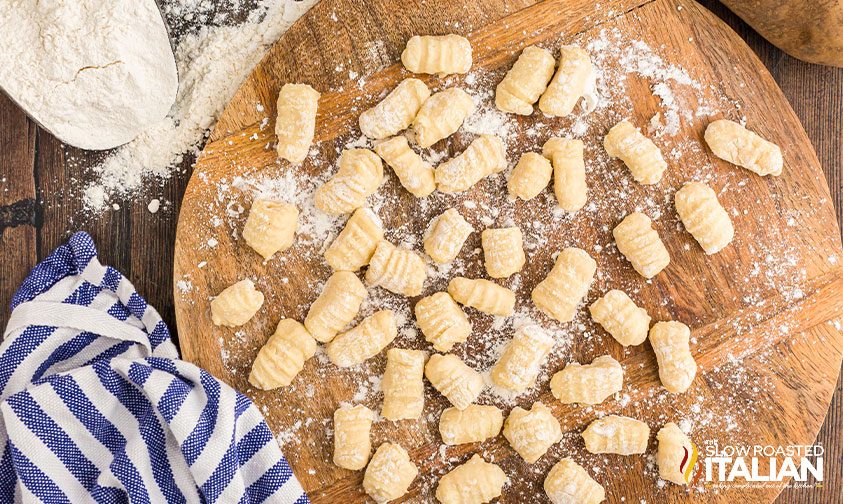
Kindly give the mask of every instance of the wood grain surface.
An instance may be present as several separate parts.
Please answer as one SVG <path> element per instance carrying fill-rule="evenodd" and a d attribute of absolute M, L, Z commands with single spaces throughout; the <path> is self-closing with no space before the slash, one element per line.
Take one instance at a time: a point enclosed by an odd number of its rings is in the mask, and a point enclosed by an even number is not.
<path fill-rule="evenodd" d="M 99 247 L 102 261 L 119 269 L 129 277 L 152 305 L 156 306 L 175 333 L 172 265 L 176 218 L 191 169 L 192 158 L 188 157 L 180 167 L 178 175 L 164 183 L 151 182 L 144 197 L 120 203 L 120 209 L 90 218 L 83 212 L 78 189 L 93 177 L 86 169 L 100 156 L 64 147 L 48 134 L 40 130 L 4 96 L 0 95 L 0 275 L 0 325 L 5 323 L 12 294 L 28 271 L 74 231 L 84 229 L 93 235 Z M 843 79 L 843 70 L 807 64 L 791 58 L 764 40 L 745 23 L 715 0 L 703 0 L 702 4 L 730 25 L 758 56 L 776 81 L 801 121 L 819 156 L 837 211 L 838 221 L 843 215 Z M 826 447 L 825 487 L 812 489 L 785 489 L 776 501 L 783 503 L 836 503 L 843 499 L 843 396 L 839 380 L 835 397 L 816 441 Z M 153 197 L 167 203 L 156 216 L 146 211 L 146 203 Z M 499 9 L 515 8 L 510 2 Z"/>
<path fill-rule="evenodd" d="M 176 307 L 183 354 L 246 393 L 262 406 L 273 429 L 295 440 L 286 452 L 303 485 L 316 502 L 362 502 L 361 473 L 342 470 L 331 464 L 330 417 L 340 403 L 354 400 L 369 375 L 382 373 L 383 355 L 370 361 L 363 372 L 339 370 L 317 359 L 309 362 L 293 390 L 257 391 L 246 382 L 251 360 L 281 316 L 301 319 L 330 271 L 320 258 L 307 255 L 308 246 L 295 247 L 279 261 L 263 262 L 237 238 L 246 213 L 227 211 L 251 205 L 248 191 L 229 190 L 234 178 L 277 177 L 294 170 L 302 181 L 323 178 L 344 145 L 353 140 L 357 116 L 407 75 L 396 61 L 406 39 L 413 33 L 465 32 L 474 46 L 474 66 L 498 81 L 523 46 L 536 42 L 552 47 L 578 36 L 587 41 L 616 32 L 676 56 L 703 84 L 695 91 L 701 104 L 716 103 L 721 114 L 734 119 L 745 113 L 758 132 L 782 146 L 788 168 L 780 180 L 749 177 L 698 149 L 684 152 L 659 188 L 629 188 L 630 198 L 611 199 L 621 186 L 616 167 L 601 169 L 589 179 L 593 198 L 611 201 L 607 206 L 560 225 L 539 202 L 519 203 L 507 215 L 523 226 L 536 221 L 545 239 L 532 248 L 518 287 L 519 305 L 529 305 L 529 291 L 547 274 L 553 253 L 572 243 L 585 247 L 611 243 L 610 230 L 639 198 L 659 199 L 667 187 L 678 188 L 697 167 L 712 165 L 715 187 L 740 186 L 722 196 L 726 208 L 745 209 L 734 214 L 739 237 L 725 252 L 709 258 L 677 237 L 678 223 L 667 201 L 656 204 L 661 231 L 674 260 L 665 273 L 645 284 L 615 252 L 596 255 L 601 273 L 591 295 L 619 285 L 638 290 L 637 297 L 657 320 L 679 319 L 694 327 L 695 357 L 704 371 L 688 394 L 668 397 L 660 393 L 654 357 L 647 345 L 624 352 L 613 340 L 575 337 L 564 355 L 553 355 L 548 365 L 551 374 L 569 360 L 585 362 L 607 352 L 624 363 L 629 404 L 610 400 L 595 410 L 643 418 L 655 430 L 666 421 L 697 417 L 697 444 L 809 444 L 820 428 L 840 367 L 843 332 L 834 323 L 843 316 L 843 273 L 835 259 L 843 253 L 830 197 L 816 156 L 796 117 L 766 69 L 733 32 L 695 3 L 667 0 L 618 2 L 608 11 L 586 1 L 507 2 L 404 2 L 393 24 L 378 23 L 397 8 L 391 0 L 365 3 L 325 0 L 297 23 L 274 47 L 230 103 L 202 155 L 184 196 L 176 242 L 175 279 L 190 279 L 192 290 L 176 290 Z M 501 437 L 483 444 L 441 449 L 435 420 L 447 401 L 430 391 L 424 417 L 418 422 L 378 422 L 373 429 L 374 444 L 389 440 L 406 446 L 423 475 L 411 488 L 407 501 L 430 502 L 439 474 L 478 451 L 502 465 L 511 479 L 501 502 L 542 501 L 541 479 L 558 457 L 573 454 L 596 472 L 612 501 L 772 501 L 781 487 L 712 489 L 688 494 L 676 486 L 658 488 L 644 458 L 587 455 L 576 435 L 597 415 L 594 410 L 560 405 L 543 386 L 516 402 L 524 408 L 539 399 L 550 406 L 570 437 L 534 466 L 525 465 Z M 264 116 L 274 117 L 274 98 L 283 82 L 308 82 L 322 91 L 314 156 L 295 169 L 274 160 L 272 125 L 260 127 Z M 476 229 L 484 228 L 482 212 L 470 208 L 500 207 L 506 199 L 499 184 L 486 181 L 459 198 L 436 198 L 422 205 L 390 179 L 379 191 L 388 195 L 380 214 L 390 239 L 421 235 L 431 217 L 467 198 L 479 204 L 459 207 Z M 206 299 L 245 276 L 256 278 L 268 301 L 255 319 L 236 331 L 211 324 Z M 621 117 L 630 116 L 641 125 L 658 110 L 647 79 L 626 79 L 628 99 L 588 117 L 596 126 L 585 137 L 588 155 L 596 155 L 605 131 Z M 565 120 L 539 124 L 540 138 L 526 134 L 536 123 L 536 116 L 520 119 L 508 152 L 512 160 L 566 126 Z M 472 315 L 475 337 L 457 353 L 469 360 L 485 349 L 493 331 L 489 319 Z M 683 121 L 678 137 L 700 140 L 706 121 Z M 461 151 L 473 137 L 458 134 L 442 143 L 451 155 Z M 425 295 L 442 290 L 448 278 L 436 278 L 427 283 Z M 791 253 L 801 272 L 795 276 L 781 270 Z M 467 262 L 467 276 L 483 275 L 479 260 Z M 427 347 L 420 339 L 399 338 L 398 346 Z M 363 402 L 375 410 L 380 402 L 364 394 Z M 598 330 L 582 317 L 584 335 Z M 365 84 L 356 85 L 349 75 L 365 75 Z M 465 249 L 479 245 L 475 234 Z M 223 224 L 208 226 L 222 215 Z"/>

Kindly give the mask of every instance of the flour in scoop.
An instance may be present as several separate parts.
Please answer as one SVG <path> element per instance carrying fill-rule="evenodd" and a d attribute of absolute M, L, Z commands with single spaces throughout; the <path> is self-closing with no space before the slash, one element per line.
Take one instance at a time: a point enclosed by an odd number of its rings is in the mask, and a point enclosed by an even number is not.
<path fill-rule="evenodd" d="M 86 149 L 99 150 L 111 148 L 129 142 L 147 127 L 165 117 L 175 100 L 178 84 L 176 67 L 164 22 L 154 0 L 6 0 L 0 2 L 0 86 L 37 121 L 66 143 Z"/>

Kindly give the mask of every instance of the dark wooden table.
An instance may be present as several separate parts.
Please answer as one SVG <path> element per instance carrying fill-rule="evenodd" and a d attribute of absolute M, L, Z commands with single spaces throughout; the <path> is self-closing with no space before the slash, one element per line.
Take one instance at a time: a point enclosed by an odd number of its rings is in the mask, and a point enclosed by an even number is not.
<path fill-rule="evenodd" d="M 117 268 L 129 277 L 150 303 L 157 308 L 171 328 L 175 329 L 172 274 L 173 246 L 180 200 L 190 175 L 192 159 L 187 159 L 173 177 L 166 182 L 150 181 L 144 196 L 131 201 L 119 201 L 120 208 L 96 217 L 85 216 L 79 196 L 81 187 L 92 178 L 85 168 L 90 162 L 90 154 L 67 148 L 37 127 L 4 95 L 0 94 L 0 327 L 4 326 L 9 314 L 8 306 L 14 291 L 31 268 L 76 230 L 85 230 L 95 238 L 103 262 Z M 704 4 L 735 29 L 764 62 L 784 92 L 803 124 L 816 149 L 825 171 L 840 223 L 843 214 L 843 70 L 807 64 L 791 58 L 768 43 L 743 22 L 714 0 L 702 0 Z M 819 489 L 785 489 L 777 503 L 843 503 L 843 392 L 838 379 L 837 391 L 817 441 L 825 446 L 825 486 Z M 165 203 L 156 215 L 147 211 L 147 204 L 154 197 Z"/>

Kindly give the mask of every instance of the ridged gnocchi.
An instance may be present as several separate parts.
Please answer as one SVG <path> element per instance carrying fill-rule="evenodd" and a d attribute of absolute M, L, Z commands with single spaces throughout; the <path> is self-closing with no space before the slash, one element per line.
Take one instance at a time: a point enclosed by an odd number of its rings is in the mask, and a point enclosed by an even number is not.
<path fill-rule="evenodd" d="M 359 405 L 353 407 L 347 406 L 337 409 L 334 414 L 334 442 L 333 463 L 338 466 L 350 470 L 359 470 L 365 467 L 370 457 L 371 449 L 370 431 L 374 418 L 374 413 L 365 406 Z"/>
<path fill-rule="evenodd" d="M 576 314 L 577 308 L 587 294 L 597 269 L 597 262 L 583 250 L 576 248 L 566 248 L 559 254 L 553 267 L 547 277 L 534 288 L 531 295 L 534 304 L 547 315 L 561 322 L 569 322 L 573 320 Z"/>
<path fill-rule="evenodd" d="M 465 191 L 469 189 L 484 178 L 502 172 L 507 166 L 505 147 L 501 138 L 493 135 L 480 135 L 459 155 L 438 165 L 435 171 L 435 176 L 438 190 L 444 193 L 453 193 Z"/>
<path fill-rule="evenodd" d="M 381 385 L 384 396 L 381 414 L 384 418 L 394 421 L 406 419 L 418 419 L 421 415 L 424 405 L 424 388 L 423 377 L 426 355 L 424 351 L 392 348 L 387 353 L 387 362 Z"/>
<path fill-rule="evenodd" d="M 456 73 L 466 73 L 470 70 L 472 63 L 472 48 L 470 42 L 464 37 L 454 34 L 438 36 L 428 35 L 423 36 L 415 35 L 409 39 L 401 56 L 401 60 L 405 68 L 413 73 L 436 74 L 440 76 Z"/>
<path fill-rule="evenodd" d="M 647 279 L 651 279 L 663 270 L 670 262 L 670 256 L 664 244 L 656 231 L 652 226 L 652 222 L 648 216 L 639 212 L 635 212 L 626 216 L 613 230 L 613 235 L 618 249 L 626 258 L 640 275 Z"/>
<path fill-rule="evenodd" d="M 623 120 L 610 129 L 604 140 L 604 148 L 610 157 L 620 158 L 626 164 L 636 182 L 647 185 L 659 183 L 668 166 L 659 149 L 650 139 L 645 136 L 627 120 Z"/>
<path fill-rule="evenodd" d="M 649 333 L 649 339 L 657 358 L 660 379 L 665 389 L 672 393 L 682 393 L 688 389 L 696 376 L 697 365 L 690 351 L 690 330 L 688 326 L 680 322 L 674 321 L 664 321 L 655 323 Z"/>
<path fill-rule="evenodd" d="M 325 284 L 321 293 L 311 306 L 305 319 L 304 324 L 308 331 L 317 341 L 325 343 L 330 341 L 357 316 L 361 305 L 367 294 L 366 288 L 354 273 L 346 271 L 339 271 L 331 275 Z"/>
<path fill-rule="evenodd" d="M 605 490 L 601 485 L 591 478 L 586 470 L 570 458 L 564 458 L 552 467 L 544 482 L 545 493 L 553 504 L 598 504 L 605 500 Z"/>
<path fill-rule="evenodd" d="M 406 450 L 399 445 L 387 442 L 380 445 L 371 459 L 365 472 L 363 480 L 363 487 L 367 494 L 379 504 L 385 503 L 400 498 L 407 493 L 409 487 L 418 474 L 418 469 L 410 459 Z"/>
<path fill-rule="evenodd" d="M 658 446 L 656 460 L 659 470 L 659 476 L 663 479 L 681 485 L 687 485 L 693 470 L 693 462 L 691 458 L 694 448 L 692 441 L 675 423 L 669 421 L 657 434 Z M 690 465 L 683 466 L 683 460 Z"/>
<path fill-rule="evenodd" d="M 595 405 L 601 403 L 610 396 L 621 390 L 623 386 L 623 369 L 618 361 L 608 355 L 604 355 L 593 360 L 591 364 L 583 365 L 576 363 L 570 363 L 565 368 L 554 374 L 550 382 L 550 387 L 553 394 L 559 401 L 565 404 L 576 404 Z"/>
<path fill-rule="evenodd" d="M 249 383 L 261 390 L 271 390 L 276 388 L 288 386 L 303 368 L 306 361 L 316 353 L 317 343 L 300 322 L 290 319 L 282 319 L 278 324 L 274 333 L 259 351 L 253 363 L 249 377 Z"/>
<path fill-rule="evenodd" d="M 383 139 L 397 134 L 411 125 L 423 103 L 430 97 L 431 93 L 427 86 L 420 80 L 415 78 L 407 78 L 398 84 L 386 97 L 373 107 L 362 113 L 359 117 L 359 126 L 362 133 L 366 136 L 373 139 Z"/>
<path fill-rule="evenodd" d="M 574 213 L 584 207 L 587 201 L 588 191 L 585 173 L 584 154 L 584 145 L 581 140 L 556 137 L 549 139 L 544 145 L 542 154 L 552 160 L 554 183 L 554 191 L 559 207 L 568 212 Z"/>
<path fill-rule="evenodd" d="M 519 227 L 509 227 L 507 228 L 492 228 L 484 230 L 481 235 L 481 243 L 483 251 L 485 268 L 489 276 L 493 278 L 506 278 L 521 270 L 526 261 L 523 245 L 523 235 Z"/>
<path fill-rule="evenodd" d="M 732 240 L 734 236 L 734 227 L 726 210 L 721 206 L 713 189 L 705 184 L 697 182 L 688 182 L 676 194 L 674 200 L 676 209 L 686 229 L 696 240 L 707 254 L 714 254 L 725 248 Z"/>
<path fill-rule="evenodd" d="M 495 103 L 497 108 L 502 111 L 522 115 L 530 115 L 533 111 L 533 106 L 539 99 L 553 75 L 555 67 L 555 60 L 550 52 L 536 46 L 529 46 L 524 48 L 520 56 L 497 87 L 495 94 Z"/>
<path fill-rule="evenodd" d="M 349 367 L 357 365 L 378 354 L 393 341 L 397 334 L 397 324 L 392 310 L 381 310 L 365 318 L 356 326 L 332 339 L 326 346 L 325 351 L 332 363 L 339 367 Z"/>
<path fill-rule="evenodd" d="M 365 276 L 366 282 L 372 286 L 380 286 L 394 293 L 409 296 L 416 296 L 420 294 L 427 276 L 424 260 L 413 250 L 397 247 L 384 240 L 379 243 L 371 260 Z"/>
<path fill-rule="evenodd" d="M 490 379 L 498 387 L 517 393 L 521 393 L 533 386 L 544 362 L 554 344 L 554 339 L 549 335 L 538 325 L 533 324 L 523 326 L 516 330 L 512 340 L 508 343 L 499 359 L 490 370 Z"/>
<path fill-rule="evenodd" d="M 373 152 L 367 149 L 347 149 L 342 152 L 338 162 L 339 167 L 337 173 L 315 191 L 314 198 L 315 206 L 320 210 L 331 215 L 338 215 L 352 212 L 356 209 L 364 206 L 368 197 L 374 194 L 383 181 L 383 169 L 381 159 Z"/>
<path fill-rule="evenodd" d="M 403 187 L 416 197 L 421 198 L 428 196 L 436 189 L 434 169 L 426 162 L 410 146 L 405 136 L 396 136 L 377 144 L 374 148 L 375 152 L 393 169 Z"/>
<path fill-rule="evenodd" d="M 632 418 L 615 415 L 608 415 L 602 418 L 593 421 L 582 434 L 586 448 L 589 452 L 597 454 L 604 453 L 610 453 L 624 455 L 640 454 L 646 452 L 650 430 L 647 424 Z"/>
<path fill-rule="evenodd" d="M 560 55 L 558 69 L 539 100 L 539 109 L 548 116 L 566 116 L 572 113 L 579 100 L 588 92 L 588 88 L 593 85 L 594 74 L 593 67 L 587 52 L 578 46 L 564 45 L 560 47 Z"/>
<path fill-rule="evenodd" d="M 716 156 L 724 160 L 747 169 L 761 176 L 770 175 L 777 176 L 781 175 L 783 167 L 783 157 L 779 146 L 766 140 L 738 123 L 724 119 L 711 122 L 706 129 L 704 136 L 705 140 L 709 147 Z"/>
<path fill-rule="evenodd" d="M 293 245 L 299 212 L 295 205 L 281 202 L 263 199 L 254 200 L 242 233 L 244 240 L 250 247 L 267 260 L 278 252 L 282 252 Z"/>
<path fill-rule="evenodd" d="M 632 346 L 642 344 L 647 337 L 651 318 L 645 309 L 637 306 L 633 300 L 622 290 L 613 289 L 591 304 L 589 308 L 593 320 L 599 324 L 617 341 L 624 346 Z"/>
<path fill-rule="evenodd" d="M 444 292 L 440 292 L 423 298 L 417 302 L 414 310 L 417 323 L 427 341 L 431 343 L 436 350 L 442 352 L 448 352 L 457 344 L 465 342 L 471 333 L 472 327 L 468 317 L 449 294 Z"/>
<path fill-rule="evenodd" d="M 457 257 L 469 235 L 473 232 L 473 228 L 455 208 L 451 208 L 431 220 L 424 242 L 425 252 L 436 262 L 442 264 L 451 262 Z"/>
<path fill-rule="evenodd" d="M 498 465 L 486 462 L 480 455 L 475 454 L 469 461 L 455 468 L 441 478 L 438 484 L 435 495 L 438 501 L 443 504 L 483 504 L 501 496 L 503 487 L 507 480 L 507 476 Z"/>
<path fill-rule="evenodd" d="M 481 442 L 494 437 L 498 435 L 503 425 L 503 416 L 501 410 L 494 406 L 489 406 L 472 404 L 463 410 L 452 407 L 445 409 L 440 417 L 439 430 L 443 443 L 447 445 L 454 445 Z"/>
<path fill-rule="evenodd" d="M 384 233 L 382 222 L 374 212 L 367 208 L 358 208 L 347 221 L 343 229 L 325 252 L 324 256 L 328 264 L 336 271 L 349 271 L 354 272 L 368 264 L 377 247 L 378 243 L 383 239 Z"/>
<path fill-rule="evenodd" d="M 550 161 L 540 154 L 533 152 L 528 152 L 523 154 L 514 168 L 507 183 L 508 191 L 511 196 L 520 198 L 524 200 L 529 200 L 533 198 L 543 191 L 550 181 L 553 171 Z"/>
<path fill-rule="evenodd" d="M 448 399 L 455 408 L 462 410 L 466 409 L 480 394 L 484 388 L 482 376 L 463 362 L 458 356 L 451 354 L 434 354 L 428 361 L 425 367 L 425 375 L 435 389 Z"/>
<path fill-rule="evenodd" d="M 536 401 L 528 411 L 516 406 L 510 413 L 503 428 L 503 434 L 515 451 L 528 463 L 532 464 L 541 458 L 551 446 L 560 441 L 562 437 L 562 430 L 558 421 L 544 404 Z"/>
<path fill-rule="evenodd" d="M 210 302 L 212 321 L 217 326 L 237 327 L 244 324 L 250 320 L 262 306 L 264 301 L 264 295 L 256 289 L 251 279 L 244 279 L 226 288 Z"/>
<path fill-rule="evenodd" d="M 422 105 L 412 124 L 413 131 L 415 132 L 416 142 L 421 148 L 427 148 L 439 141 L 448 137 L 457 131 L 469 115 L 473 112 L 475 104 L 473 98 L 460 88 L 449 88 L 434 94 Z"/>
<path fill-rule="evenodd" d="M 320 94 L 309 85 L 288 83 L 281 87 L 277 102 L 277 116 L 275 130 L 278 141 L 276 149 L 279 157 L 295 164 L 301 163 L 307 156 L 315 134 L 315 128 L 318 105 Z"/>
<path fill-rule="evenodd" d="M 509 316 L 513 314 L 515 305 L 515 293 L 507 288 L 485 279 L 470 279 L 463 277 L 455 277 L 448 283 L 448 292 L 455 301 L 463 305 L 468 306 L 492 315 L 503 316 Z"/>

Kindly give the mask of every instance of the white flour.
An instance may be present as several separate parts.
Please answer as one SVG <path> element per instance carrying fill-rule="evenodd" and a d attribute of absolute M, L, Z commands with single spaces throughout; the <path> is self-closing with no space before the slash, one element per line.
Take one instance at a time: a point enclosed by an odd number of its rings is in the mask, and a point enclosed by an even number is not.
<path fill-rule="evenodd" d="M 165 25 L 153 0 L 78 0 L 70 2 L 55 0 L 7 0 L 0 2 L 0 86 L 39 122 L 65 142 L 87 149 L 105 149 L 126 143 L 146 127 L 165 117 L 176 96 L 177 76 Z"/>

